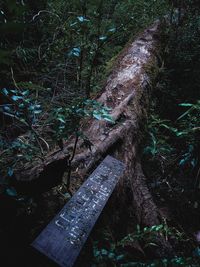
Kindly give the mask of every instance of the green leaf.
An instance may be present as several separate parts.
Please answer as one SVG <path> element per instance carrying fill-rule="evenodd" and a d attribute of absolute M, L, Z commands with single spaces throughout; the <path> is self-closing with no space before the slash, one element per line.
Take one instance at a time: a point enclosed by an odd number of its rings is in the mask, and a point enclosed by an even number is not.
<path fill-rule="evenodd" d="M 102 255 L 108 255 L 108 251 L 104 249 L 102 249 L 101 252 Z"/>
<path fill-rule="evenodd" d="M 12 187 L 6 189 L 6 194 L 10 196 L 15 197 L 17 196 L 17 194 L 16 190 Z"/>
<path fill-rule="evenodd" d="M 11 107 L 5 104 L 4 106 L 3 104 L 3 111 L 8 112 L 12 112 L 12 111 Z"/>
<path fill-rule="evenodd" d="M 118 255 L 116 258 L 117 261 L 120 261 L 124 259 L 125 257 L 125 255 L 121 254 L 122 255 Z"/>
<path fill-rule="evenodd" d="M 140 233 L 140 225 L 138 223 L 136 227 L 138 233 Z"/>
<path fill-rule="evenodd" d="M 93 117 L 97 119 L 97 120 L 101 120 L 102 119 L 101 114 L 94 112 L 93 113 Z"/>
<path fill-rule="evenodd" d="M 8 90 L 5 88 L 3 88 L 2 91 L 6 96 L 9 94 Z"/>
<path fill-rule="evenodd" d="M 113 33 L 114 32 L 116 31 L 116 28 L 114 27 L 108 30 L 108 31 Z"/>
<path fill-rule="evenodd" d="M 163 225 L 161 224 L 162 225 L 157 225 L 156 227 L 156 231 L 161 231 L 159 230 L 163 229 Z"/>
<path fill-rule="evenodd" d="M 193 253 L 196 257 L 200 257 L 200 248 L 198 247 L 196 247 Z"/>
<path fill-rule="evenodd" d="M 108 254 L 108 258 L 110 259 L 114 259 L 115 258 L 115 254 L 111 252 Z"/>
<path fill-rule="evenodd" d="M 145 248 L 151 246 L 159 246 L 157 244 L 150 242 L 151 243 L 147 243 L 144 247 Z"/>
<path fill-rule="evenodd" d="M 57 119 L 61 122 L 63 123 L 67 122 L 65 120 L 65 118 L 63 115 L 59 115 Z"/>
<path fill-rule="evenodd" d="M 100 256 L 100 251 L 98 250 L 94 250 L 94 256 L 96 257 Z"/>
<path fill-rule="evenodd" d="M 29 94 L 29 90 L 26 90 L 22 92 L 21 91 L 22 95 L 27 96 Z"/>
<path fill-rule="evenodd" d="M 194 106 L 192 105 L 194 104 L 186 103 L 183 103 L 179 104 L 179 106 L 188 107 Z"/>
<path fill-rule="evenodd" d="M 83 16 L 79 16 L 77 17 L 78 21 L 82 23 L 82 22 L 86 22 L 90 21 Z"/>
<path fill-rule="evenodd" d="M 34 114 L 38 114 L 42 112 L 42 110 L 34 110 Z"/>
<path fill-rule="evenodd" d="M 21 99 L 23 99 L 23 97 L 21 96 L 14 95 L 11 97 L 13 101 L 17 101 Z"/>
<path fill-rule="evenodd" d="M 151 227 L 150 226 L 150 231 L 156 231 L 157 226 L 155 225 Z"/>
<path fill-rule="evenodd" d="M 188 132 L 177 132 L 176 135 L 178 137 L 183 135 L 187 133 Z"/>
<path fill-rule="evenodd" d="M 68 53 L 68 57 L 69 56 L 79 57 L 80 55 L 81 49 L 79 47 L 75 47 Z"/>
<path fill-rule="evenodd" d="M 101 36 L 100 35 L 99 40 L 104 41 L 107 39 L 107 36 Z"/>
<path fill-rule="evenodd" d="M 113 117 L 110 116 L 103 116 L 103 119 L 109 122 L 114 123 L 116 122 L 111 118 Z"/>
<path fill-rule="evenodd" d="M 12 176 L 14 172 L 12 168 L 10 166 L 8 169 L 8 173 L 7 171 L 8 176 L 12 177 L 10 176 Z"/>

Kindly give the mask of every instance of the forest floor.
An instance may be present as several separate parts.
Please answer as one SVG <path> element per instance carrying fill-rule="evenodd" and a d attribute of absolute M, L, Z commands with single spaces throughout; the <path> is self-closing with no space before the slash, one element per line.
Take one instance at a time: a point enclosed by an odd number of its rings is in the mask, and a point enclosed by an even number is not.
<path fill-rule="evenodd" d="M 109 202 L 93 231 L 77 262 L 76 267 L 111 267 L 119 266 L 123 267 L 134 266 L 200 266 L 199 259 L 200 252 L 199 245 L 200 205 L 199 201 L 198 172 L 198 164 L 193 162 L 199 147 L 195 147 L 196 136 L 192 139 L 187 139 L 185 135 L 186 129 L 186 119 L 191 121 L 190 112 L 183 116 L 184 120 L 179 126 L 179 119 L 185 111 L 176 107 L 188 99 L 187 92 L 180 96 L 178 91 L 166 97 L 170 93 L 169 87 L 173 86 L 180 87 L 179 81 L 183 78 L 177 70 L 171 75 L 172 62 L 168 61 L 163 71 L 161 63 L 160 72 L 153 93 L 154 100 L 150 108 L 150 114 L 143 138 L 143 145 L 138 149 L 142 151 L 141 156 L 142 168 L 147 180 L 147 186 L 158 209 L 161 220 L 160 224 L 143 227 L 138 224 L 137 217 L 132 209 L 132 199 L 126 199 L 127 209 L 123 214 L 123 218 L 117 224 L 110 214 L 116 207 L 114 200 Z M 33 267 L 53 267 L 55 264 L 35 251 L 30 245 L 42 229 L 63 206 L 69 198 L 64 183 L 60 184 L 42 193 L 16 199 L 4 194 L 0 195 L 1 226 L 0 231 L 2 261 L 5 267 L 20 266 Z M 152 252 L 156 246 L 151 240 L 155 238 L 157 234 L 162 234 L 166 242 L 171 242 L 175 255 L 171 260 L 166 258 L 155 259 Z M 119 91 L 112 95 L 112 89 L 120 82 L 128 83 L 127 87 L 134 85 L 127 82 L 131 77 L 136 72 L 130 69 L 131 75 L 117 76 L 117 79 L 110 79 L 108 89 L 100 98 L 106 103 L 111 95 L 115 100 L 112 107 L 115 108 L 116 103 L 127 97 L 123 95 L 119 96 L 122 84 Z M 82 179 L 77 179 L 73 173 L 71 186 L 73 194 L 82 183 Z M 112 152 L 113 146 L 108 145 L 99 157 L 100 152 L 94 154 L 98 156 L 94 161 L 93 168 L 107 151 Z M 94 123 L 93 130 L 97 133 L 93 138 L 97 140 L 101 133 Z M 123 107 L 117 105 L 117 118 L 121 116 Z M 199 108 L 193 116 L 198 120 L 199 116 Z M 194 103 L 197 98 L 195 94 L 190 100 Z M 126 116 L 129 116 L 130 107 L 126 112 Z M 166 54 L 162 60 L 167 61 Z M 125 117 L 121 117 L 122 124 Z M 191 131 L 187 131 L 191 138 Z M 117 152 L 120 156 L 120 148 Z M 131 64 L 129 60 L 125 63 Z M 127 71 L 127 66 L 123 66 Z M 115 70 L 114 75 L 117 75 Z"/>

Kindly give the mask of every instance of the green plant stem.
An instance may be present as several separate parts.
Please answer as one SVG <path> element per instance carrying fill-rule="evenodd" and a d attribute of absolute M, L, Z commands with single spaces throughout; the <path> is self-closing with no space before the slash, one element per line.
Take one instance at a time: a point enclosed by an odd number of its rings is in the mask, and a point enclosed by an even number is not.
<path fill-rule="evenodd" d="M 77 146 L 78 140 L 79 137 L 77 133 L 76 132 L 76 136 L 73 149 L 72 155 L 68 162 L 68 169 L 67 182 L 66 186 L 68 191 L 71 196 L 72 194 L 71 190 L 70 192 L 71 177 L 71 164 L 74 158 Z"/>

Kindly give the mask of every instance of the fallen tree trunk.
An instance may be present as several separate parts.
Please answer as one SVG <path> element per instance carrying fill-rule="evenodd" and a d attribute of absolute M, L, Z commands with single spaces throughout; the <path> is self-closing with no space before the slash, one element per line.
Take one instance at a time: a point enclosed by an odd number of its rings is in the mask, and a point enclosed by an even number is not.
<path fill-rule="evenodd" d="M 139 124 L 143 118 L 146 111 L 147 99 L 148 99 L 151 85 L 151 81 L 146 71 L 148 67 L 153 68 L 157 66 L 157 52 L 159 43 L 158 39 L 159 31 L 158 33 L 159 22 L 156 22 L 152 27 L 148 29 L 132 43 L 127 46 L 118 57 L 113 70 L 107 81 L 102 94 L 97 100 L 98 101 L 107 106 L 112 108 L 112 116 L 116 123 L 115 125 L 106 121 L 89 120 L 87 126 L 83 129 L 84 133 L 94 145 L 91 151 L 81 148 L 82 146 L 81 142 L 79 142 L 73 162 L 73 166 L 76 167 L 82 163 L 86 167 L 86 171 L 90 170 L 95 163 L 105 154 L 108 149 L 128 132 L 131 127 L 136 137 L 140 136 L 139 131 L 140 127 Z M 41 177 L 48 168 L 53 165 L 58 168 L 67 161 L 67 157 L 73 148 L 73 137 L 65 144 L 64 149 L 53 152 L 43 160 L 45 162 L 35 161 L 24 166 L 23 170 L 19 170 L 15 172 L 16 179 L 23 181 L 30 181 Z M 138 139 L 136 143 L 140 143 Z"/>
<path fill-rule="evenodd" d="M 81 141 L 79 143 L 72 164 L 73 169 L 76 170 L 76 175 L 84 178 L 105 155 L 110 154 L 125 163 L 126 169 L 124 176 L 120 183 L 119 187 L 125 192 L 127 187 L 132 195 L 132 201 L 138 221 L 141 225 L 146 226 L 156 225 L 161 223 L 161 217 L 158 209 L 154 202 L 146 184 L 145 178 L 140 163 L 140 154 L 139 150 L 142 139 L 142 129 L 148 106 L 151 88 L 151 79 L 156 77 L 150 77 L 150 69 L 154 69 L 154 75 L 158 66 L 159 36 L 159 28 L 160 24 L 158 20 L 154 25 L 146 30 L 133 42 L 127 45 L 118 58 L 114 68 L 108 79 L 102 94 L 98 99 L 102 104 L 112 108 L 112 116 L 117 123 L 113 124 L 105 121 L 89 120 L 87 125 L 83 129 L 84 134 L 88 137 L 93 146 L 91 151 L 82 147 Z M 17 180 L 50 179 L 55 179 L 62 176 L 66 169 L 67 162 L 69 153 L 72 149 L 74 140 L 72 139 L 65 144 L 63 151 L 57 151 L 47 157 L 43 164 L 39 163 L 34 166 L 30 166 L 21 172 L 16 173 Z M 157 238 L 158 247 L 154 249 L 155 255 L 161 257 L 172 256 L 173 252 L 170 245 L 161 234 Z"/>

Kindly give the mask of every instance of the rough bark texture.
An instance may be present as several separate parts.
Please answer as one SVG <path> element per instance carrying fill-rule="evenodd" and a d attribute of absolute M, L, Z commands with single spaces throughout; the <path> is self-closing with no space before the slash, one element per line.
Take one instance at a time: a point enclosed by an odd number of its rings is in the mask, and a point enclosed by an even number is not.
<path fill-rule="evenodd" d="M 105 87 L 102 94 L 97 100 L 107 106 L 112 108 L 112 117 L 116 120 L 115 124 L 103 121 L 89 120 L 83 130 L 85 134 L 93 144 L 92 151 L 82 147 L 80 142 L 77 147 L 77 151 L 72 164 L 73 168 L 76 169 L 76 174 L 84 178 L 104 156 L 108 154 L 112 155 L 126 164 L 126 170 L 123 178 L 120 183 L 120 187 L 125 193 L 127 188 L 132 193 L 133 204 L 138 222 L 144 226 L 151 226 L 161 223 L 160 213 L 154 202 L 146 184 L 145 178 L 141 168 L 139 148 L 142 138 L 142 127 L 146 114 L 151 88 L 151 80 L 148 69 L 153 68 L 158 68 L 159 34 L 159 22 L 156 22 L 153 26 L 144 31 L 134 42 L 128 44 L 119 56 L 114 68 L 106 83 Z M 47 179 L 60 177 L 65 170 L 67 158 L 66 156 L 73 147 L 73 139 L 65 144 L 64 150 L 55 152 L 46 159 L 44 164 L 37 164 L 34 166 L 29 166 L 25 171 L 16 173 L 16 178 L 19 180 Z M 172 256 L 173 254 L 171 246 L 162 236 L 158 236 L 157 242 L 160 246 L 155 249 L 155 255 L 161 257 Z"/>

